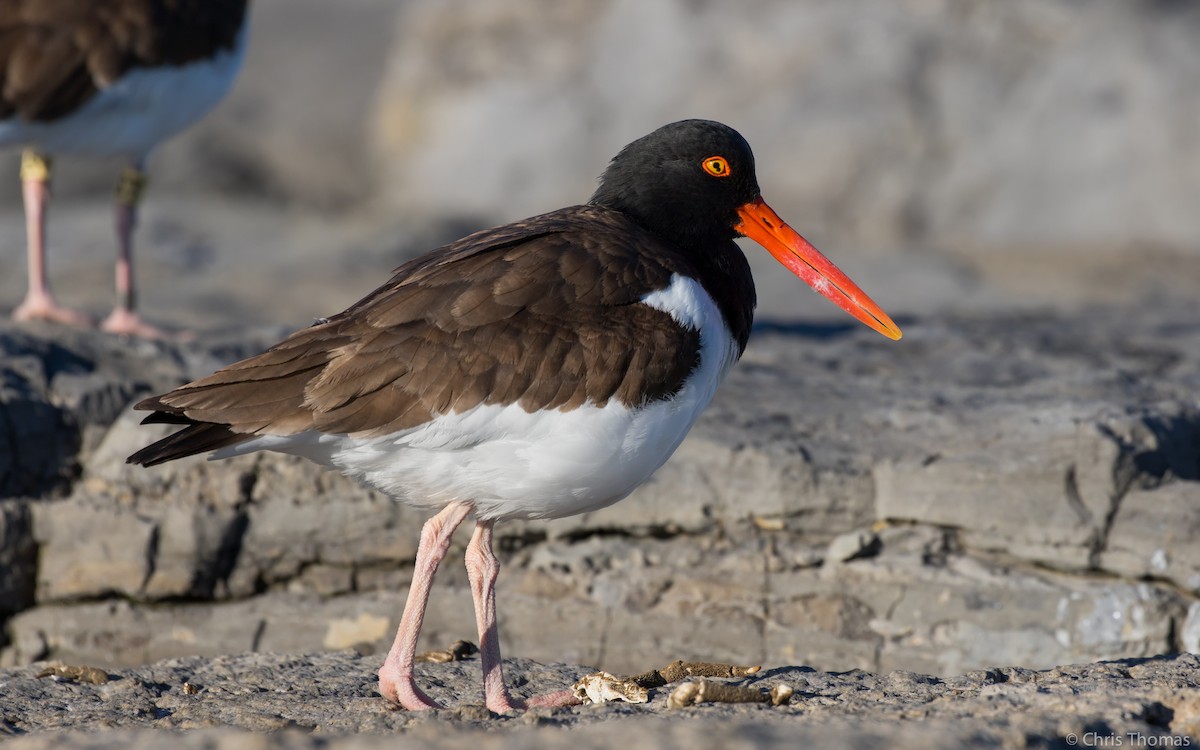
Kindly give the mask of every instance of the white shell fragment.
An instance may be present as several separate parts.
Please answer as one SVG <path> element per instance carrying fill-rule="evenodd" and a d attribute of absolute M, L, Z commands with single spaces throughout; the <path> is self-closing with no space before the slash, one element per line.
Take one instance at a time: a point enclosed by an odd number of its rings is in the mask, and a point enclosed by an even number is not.
<path fill-rule="evenodd" d="M 577 697 L 585 703 L 602 703 L 620 701 L 631 703 L 646 703 L 648 699 L 648 690 L 633 681 L 613 675 L 607 672 L 598 672 L 585 676 L 572 686 Z"/>

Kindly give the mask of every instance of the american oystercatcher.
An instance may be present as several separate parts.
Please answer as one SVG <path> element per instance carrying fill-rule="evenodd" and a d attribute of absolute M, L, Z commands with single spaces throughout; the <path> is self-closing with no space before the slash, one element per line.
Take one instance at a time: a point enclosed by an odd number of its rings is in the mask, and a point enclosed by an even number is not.
<path fill-rule="evenodd" d="M 471 235 L 399 267 L 389 281 L 343 312 L 296 332 L 269 350 L 135 407 L 154 411 L 144 422 L 185 425 L 184 429 L 134 454 L 128 461 L 148 466 L 203 452 L 219 459 L 266 449 L 295 454 L 335 469 L 387 495 L 434 514 L 422 530 L 412 585 L 393 645 L 379 674 L 381 694 L 411 710 L 437 706 L 414 682 L 413 659 L 433 577 L 457 526 L 471 515 L 477 523 L 465 555 L 479 632 L 486 707 L 496 712 L 572 701 L 568 692 L 522 701 L 510 696 L 503 679 L 493 593 L 499 565 L 492 549 L 494 524 L 507 519 L 557 518 L 592 511 L 618 501 L 647 479 L 673 453 L 748 343 L 756 292 L 746 258 L 733 240 L 740 235 L 752 238 L 820 293 L 884 336 L 898 340 L 901 331 L 871 299 L 768 207 L 760 195 L 750 146 L 735 130 L 713 121 L 689 120 L 667 125 L 625 147 L 609 164 L 591 201 Z"/>
<path fill-rule="evenodd" d="M 132 245 L 138 205 L 145 182 L 143 167 L 151 151 L 160 143 L 195 123 L 226 95 L 240 66 L 245 46 L 246 0 L 0 0 L 0 146 L 25 145 L 21 169 L 27 228 L 28 290 L 24 301 L 12 312 L 16 319 L 44 319 L 81 326 L 92 323 L 87 315 L 59 305 L 51 293 L 46 274 L 45 226 L 50 194 L 51 154 L 122 157 L 127 161 L 116 188 L 116 306 L 100 326 L 109 332 L 161 337 L 162 331 L 143 322 L 136 313 Z"/>

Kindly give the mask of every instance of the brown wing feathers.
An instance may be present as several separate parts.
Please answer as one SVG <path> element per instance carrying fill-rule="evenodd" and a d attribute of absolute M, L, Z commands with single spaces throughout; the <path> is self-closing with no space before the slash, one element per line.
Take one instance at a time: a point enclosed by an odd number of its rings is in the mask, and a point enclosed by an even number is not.
<path fill-rule="evenodd" d="M 628 231 L 627 219 L 604 208 L 576 207 L 468 237 L 398 269 L 391 281 L 337 317 L 297 332 L 273 348 L 167 394 L 141 402 L 137 407 L 166 413 L 155 421 L 187 420 L 187 429 L 130 457 L 134 463 L 154 463 L 235 443 L 260 434 L 288 435 L 310 429 L 373 437 L 419 426 L 436 415 L 487 404 L 519 403 L 526 410 L 577 408 L 587 402 L 603 405 L 613 398 L 634 407 L 672 395 L 699 363 L 699 332 L 675 325 L 666 313 L 636 303 L 649 292 L 666 286 L 679 260 L 661 246 L 636 247 L 620 237 L 648 238 Z"/>

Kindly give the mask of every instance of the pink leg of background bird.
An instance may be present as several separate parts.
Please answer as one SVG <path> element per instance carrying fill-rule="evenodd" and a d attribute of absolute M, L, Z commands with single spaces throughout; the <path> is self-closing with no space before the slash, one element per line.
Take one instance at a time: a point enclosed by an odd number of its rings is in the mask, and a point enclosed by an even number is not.
<path fill-rule="evenodd" d="M 557 706 L 579 704 L 579 700 L 572 691 L 566 690 L 534 697 L 527 701 L 510 696 L 504 680 L 496 614 L 494 586 L 498 576 L 500 565 L 492 547 L 494 521 L 479 521 L 466 550 L 465 561 L 475 606 L 480 645 L 486 708 L 498 714 L 539 706 Z"/>
<path fill-rule="evenodd" d="M 139 161 L 124 168 L 117 186 L 115 204 L 115 226 L 118 249 L 118 255 L 115 267 L 115 284 L 117 301 L 112 312 L 100 325 L 103 330 L 113 333 L 150 338 L 164 338 L 168 336 L 165 331 L 147 323 L 135 312 L 136 299 L 133 260 L 133 237 L 137 222 L 137 211 L 146 180 Z"/>
<path fill-rule="evenodd" d="M 50 162 L 31 151 L 26 151 L 22 157 L 21 173 L 27 232 L 28 286 L 25 300 L 11 313 L 16 320 L 46 320 L 69 325 L 91 325 L 92 321 L 86 314 L 59 305 L 51 293 L 46 270 L 46 247 L 45 243 L 46 223 L 50 197 Z"/>
<path fill-rule="evenodd" d="M 438 704 L 417 687 L 414 680 L 414 659 L 418 637 L 423 621 L 433 578 L 449 547 L 453 533 L 471 511 L 471 505 L 454 502 L 445 507 L 423 526 L 410 590 L 394 642 L 379 672 L 379 689 L 382 695 L 410 710 L 438 708 Z"/>

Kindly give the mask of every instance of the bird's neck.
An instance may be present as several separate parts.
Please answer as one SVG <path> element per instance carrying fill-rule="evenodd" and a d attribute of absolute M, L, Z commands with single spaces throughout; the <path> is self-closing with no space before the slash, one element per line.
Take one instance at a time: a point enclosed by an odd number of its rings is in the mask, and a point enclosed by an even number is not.
<path fill-rule="evenodd" d="M 748 261 L 737 244 L 730 240 L 722 240 L 707 246 L 689 248 L 689 254 L 696 266 L 697 278 L 715 302 L 733 338 L 738 342 L 739 354 L 745 349 L 751 330 L 756 302 L 756 293 Z"/>
<path fill-rule="evenodd" d="M 736 234 L 726 226 L 694 217 L 690 220 L 649 211 L 642 211 L 639 204 L 628 202 L 620 190 L 606 190 L 608 184 L 604 182 L 589 203 L 619 212 L 650 233 L 679 251 L 691 261 L 696 278 L 715 301 L 733 337 L 739 344 L 739 353 L 745 349 L 751 329 L 756 301 L 755 288 L 747 259 L 733 239 Z"/>

